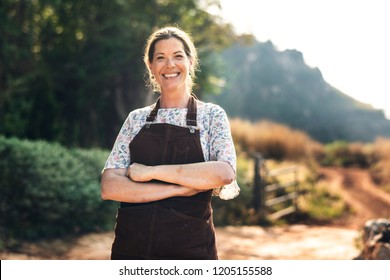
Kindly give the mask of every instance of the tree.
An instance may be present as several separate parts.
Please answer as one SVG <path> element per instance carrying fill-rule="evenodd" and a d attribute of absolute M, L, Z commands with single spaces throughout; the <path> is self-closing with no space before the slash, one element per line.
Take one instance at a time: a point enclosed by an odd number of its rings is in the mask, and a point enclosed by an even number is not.
<path fill-rule="evenodd" d="M 196 90 L 199 95 L 215 92 L 216 86 L 210 76 L 218 74 L 213 58 L 213 53 L 222 49 L 232 43 L 235 37 L 230 25 L 223 24 L 215 17 L 206 12 L 204 6 L 200 7 L 198 1 L 194 0 L 175 1 L 171 0 L 102 0 L 95 1 L 67 0 L 3 0 L 0 9 L 1 28 L 0 55 L 0 134 L 25 138 L 56 141 L 68 146 L 97 147 L 109 148 L 112 144 L 120 126 L 130 110 L 146 104 L 155 98 L 144 86 L 144 67 L 142 57 L 143 48 L 147 37 L 155 27 L 167 25 L 177 25 L 191 33 L 199 50 L 202 70 L 199 74 Z M 206 5 L 218 5 L 218 1 L 201 1 Z"/>

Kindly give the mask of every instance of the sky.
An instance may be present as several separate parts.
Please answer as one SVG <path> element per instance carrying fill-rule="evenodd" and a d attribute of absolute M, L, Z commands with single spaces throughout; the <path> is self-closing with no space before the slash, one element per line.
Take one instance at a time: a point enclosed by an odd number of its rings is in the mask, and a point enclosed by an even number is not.
<path fill-rule="evenodd" d="M 370 104 L 375 108 L 384 110 L 386 115 L 390 120 L 390 30 L 389 1 L 385 0 L 220 0 L 222 17 L 228 22 L 232 23 L 238 33 L 251 33 L 261 42 L 271 40 L 278 50 L 294 49 L 301 52 L 307 65 L 319 68 L 326 82 L 346 94 L 361 102 Z"/>

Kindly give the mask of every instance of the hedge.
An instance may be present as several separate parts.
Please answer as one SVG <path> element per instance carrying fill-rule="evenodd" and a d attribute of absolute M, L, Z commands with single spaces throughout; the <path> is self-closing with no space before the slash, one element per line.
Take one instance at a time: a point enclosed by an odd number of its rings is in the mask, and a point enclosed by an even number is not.
<path fill-rule="evenodd" d="M 58 144 L 41 141 L 22 140 L 15 138 L 7 138 L 0 136 L 0 239 L 3 247 L 15 240 L 35 240 L 45 238 L 56 237 L 78 233 L 112 229 L 115 218 L 115 211 L 117 203 L 102 200 L 100 194 L 100 175 L 105 161 L 108 155 L 107 151 L 100 150 L 68 149 Z"/>

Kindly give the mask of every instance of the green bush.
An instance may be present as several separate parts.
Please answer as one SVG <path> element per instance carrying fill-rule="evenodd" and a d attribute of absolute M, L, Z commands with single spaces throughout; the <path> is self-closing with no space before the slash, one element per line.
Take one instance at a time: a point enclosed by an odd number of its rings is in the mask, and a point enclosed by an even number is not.
<path fill-rule="evenodd" d="M 341 217 L 345 214 L 349 214 L 351 210 L 342 198 L 337 194 L 329 191 L 329 187 L 324 183 L 320 182 L 311 191 L 307 193 L 299 199 L 299 205 L 301 217 L 302 216 L 306 215 L 307 220 L 311 222 L 318 222 L 325 223 Z"/>
<path fill-rule="evenodd" d="M 102 200 L 100 194 L 100 175 L 104 162 L 108 155 L 107 151 L 97 150 L 67 149 L 59 145 L 41 141 L 31 141 L 0 137 L 0 212 L 1 216 L 0 225 L 0 239 L 4 247 L 16 240 L 33 240 L 85 232 L 109 229 L 113 226 L 116 204 L 112 202 Z"/>
<path fill-rule="evenodd" d="M 371 159 L 371 154 L 367 151 L 367 147 L 363 144 L 359 143 L 350 143 L 343 141 L 335 141 L 325 146 L 325 155 L 322 160 L 321 164 L 325 166 L 351 167 L 369 168 Z"/>

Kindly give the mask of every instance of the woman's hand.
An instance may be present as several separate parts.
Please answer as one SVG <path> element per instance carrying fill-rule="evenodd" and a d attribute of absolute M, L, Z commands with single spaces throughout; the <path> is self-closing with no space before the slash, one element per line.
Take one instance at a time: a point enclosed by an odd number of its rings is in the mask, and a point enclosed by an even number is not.
<path fill-rule="evenodd" d="M 134 164 L 129 170 L 123 169 L 106 169 L 102 175 L 101 184 L 101 193 L 102 199 L 124 202 L 135 203 L 142 203 L 155 201 L 177 196 L 192 196 L 202 191 L 199 190 L 175 184 L 156 181 L 146 182 L 137 182 L 127 177 L 133 176 L 136 177 L 140 175 L 146 175 L 148 169 L 153 169 L 153 167 L 149 167 L 141 164 Z M 149 179 L 147 175 L 144 179 L 145 180 Z"/>
<path fill-rule="evenodd" d="M 153 167 L 137 163 L 132 163 L 127 170 L 126 175 L 127 177 L 136 182 L 147 182 L 156 179 L 152 177 L 152 175 Z M 176 187 L 178 192 L 177 196 L 192 196 L 198 194 L 198 193 L 206 191 L 207 190 L 202 190 L 196 189 L 189 187 L 181 186 L 177 185 Z"/>
<path fill-rule="evenodd" d="M 180 164 L 148 166 L 138 163 L 134 163 L 127 168 L 126 176 L 135 182 L 148 182 L 154 180 L 173 184 L 175 185 L 189 187 L 195 189 L 201 189 L 206 190 L 215 188 L 232 183 L 235 179 L 235 172 L 229 163 L 220 161 L 210 161 L 206 162 L 202 162 L 186 164 Z"/>
<path fill-rule="evenodd" d="M 136 182 L 145 182 L 150 181 L 153 179 L 150 175 L 150 170 L 151 168 L 152 167 L 137 163 L 132 163 L 127 170 L 126 176 L 130 178 L 132 180 Z"/>

